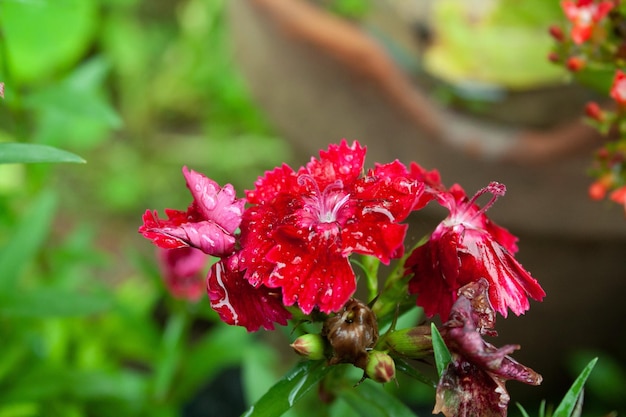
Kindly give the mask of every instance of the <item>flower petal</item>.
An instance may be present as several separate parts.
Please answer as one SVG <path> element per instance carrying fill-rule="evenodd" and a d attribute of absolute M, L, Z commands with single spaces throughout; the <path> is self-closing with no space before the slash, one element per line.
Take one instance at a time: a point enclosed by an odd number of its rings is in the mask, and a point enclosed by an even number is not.
<path fill-rule="evenodd" d="M 195 301 L 199 299 L 204 290 L 204 269 L 208 264 L 209 256 L 202 251 L 191 247 L 184 247 L 173 249 L 165 249 L 159 248 L 157 255 L 167 288 L 174 297 Z"/>
<path fill-rule="evenodd" d="M 240 267 L 237 254 L 222 260 L 213 265 L 207 277 L 207 290 L 212 307 L 225 323 L 244 327 L 250 332 L 255 331 L 262 327 L 268 330 L 273 330 L 275 323 L 286 325 L 288 320 L 291 316 L 281 303 L 280 291 L 263 286 L 253 287 L 244 277 L 244 273 L 238 268 Z"/>
<path fill-rule="evenodd" d="M 233 234 L 240 224 L 245 201 L 236 199 L 236 194 L 232 184 L 227 184 L 222 188 L 214 181 L 184 166 L 183 173 L 186 179 L 187 185 L 194 199 L 194 208 L 200 213 L 202 218 L 210 220 L 221 227 L 228 233 Z"/>

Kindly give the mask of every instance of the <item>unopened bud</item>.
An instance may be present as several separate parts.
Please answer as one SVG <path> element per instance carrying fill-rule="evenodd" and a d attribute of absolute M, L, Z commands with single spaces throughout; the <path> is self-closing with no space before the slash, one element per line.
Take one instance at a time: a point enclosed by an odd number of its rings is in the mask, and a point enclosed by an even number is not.
<path fill-rule="evenodd" d="M 603 121 L 604 117 L 603 112 L 599 105 L 595 102 L 591 101 L 586 104 L 585 109 L 585 114 L 590 118 L 599 122 Z"/>
<path fill-rule="evenodd" d="M 393 352 L 409 358 L 418 359 L 426 357 L 433 353 L 431 331 L 429 326 L 418 326 L 418 327 L 403 329 L 390 332 L 385 338 L 386 347 Z"/>
<path fill-rule="evenodd" d="M 365 369 L 366 375 L 373 380 L 380 383 L 385 383 L 395 379 L 395 362 L 388 354 L 380 351 L 373 350 L 369 352 L 367 365 Z"/>
<path fill-rule="evenodd" d="M 557 41 L 562 42 L 564 39 L 564 34 L 562 28 L 556 25 L 553 25 L 549 27 L 549 32 L 552 37 Z"/>
<path fill-rule="evenodd" d="M 558 63 L 562 60 L 561 59 L 560 55 L 556 52 L 553 51 L 548 54 L 548 60 L 554 63 Z"/>
<path fill-rule="evenodd" d="M 324 358 L 325 343 L 324 339 L 321 335 L 317 334 L 306 334 L 299 337 L 290 345 L 294 350 L 298 354 L 312 360 L 318 360 Z"/>
<path fill-rule="evenodd" d="M 585 67 L 586 63 L 586 62 L 583 58 L 574 56 L 567 59 L 566 64 L 567 69 L 571 71 L 572 72 L 577 72 L 581 70 Z"/>

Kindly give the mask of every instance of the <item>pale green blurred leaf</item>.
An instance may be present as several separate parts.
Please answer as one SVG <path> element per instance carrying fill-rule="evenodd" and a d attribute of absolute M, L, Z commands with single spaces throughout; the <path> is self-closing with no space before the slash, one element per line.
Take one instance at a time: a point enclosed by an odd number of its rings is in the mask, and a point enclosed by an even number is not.
<path fill-rule="evenodd" d="M 0 317 L 36 317 L 71 316 L 88 315 L 104 311 L 110 308 L 112 304 L 112 300 L 109 296 L 100 294 L 82 294 L 78 292 L 51 288 L 41 288 L 43 289 L 25 291 L 7 292 L 0 294 Z"/>
<path fill-rule="evenodd" d="M 435 44 L 427 50 L 424 59 L 427 70 L 435 76 L 453 84 L 462 83 L 476 83 L 491 84 L 513 89 L 521 89 L 554 83 L 562 79 L 564 70 L 548 61 L 547 56 L 552 47 L 553 41 L 546 33 L 546 29 L 552 21 L 542 14 L 530 13 L 515 13 L 529 7 L 518 2 L 509 5 L 505 12 L 500 9 L 492 10 L 487 7 L 482 11 L 472 3 L 462 2 L 455 0 L 441 0 L 435 3 L 434 24 L 437 35 Z"/>
<path fill-rule="evenodd" d="M 86 163 L 84 159 L 70 152 L 46 145 L 18 143 L 0 143 L 0 164 L 19 163 Z"/>
<path fill-rule="evenodd" d="M 7 245 L 0 249 L 0 293 L 4 290 L 15 286 L 16 283 L 22 270 L 34 257 L 42 245 L 49 231 L 54 215 L 57 199 L 56 195 L 49 191 L 45 191 L 38 198 L 34 200 L 29 210 L 26 210 L 20 221 L 16 226 L 13 234 L 7 241 Z"/>
<path fill-rule="evenodd" d="M 86 50 L 90 43 L 96 28 L 97 4 L 96 0 L 34 0 L 30 1 L 0 1 L 0 17 L 8 58 L 9 70 L 15 79 L 22 82 L 35 82 L 75 63 Z"/>

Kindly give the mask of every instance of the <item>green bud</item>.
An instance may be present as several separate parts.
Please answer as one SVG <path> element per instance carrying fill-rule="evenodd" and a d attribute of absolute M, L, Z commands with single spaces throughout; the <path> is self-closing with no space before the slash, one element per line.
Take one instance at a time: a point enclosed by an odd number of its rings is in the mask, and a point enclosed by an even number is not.
<path fill-rule="evenodd" d="M 325 342 L 324 338 L 318 334 L 306 334 L 299 337 L 290 345 L 294 350 L 298 354 L 312 360 L 324 359 Z"/>
<path fill-rule="evenodd" d="M 432 339 L 429 325 L 416 327 L 393 331 L 385 335 L 385 348 L 395 353 L 408 358 L 419 359 L 427 357 L 431 355 L 433 351 L 432 346 Z"/>
<path fill-rule="evenodd" d="M 366 375 L 373 380 L 380 383 L 385 383 L 395 379 L 395 362 L 387 353 L 379 351 L 373 350 L 369 352 L 367 365 L 365 369 Z"/>

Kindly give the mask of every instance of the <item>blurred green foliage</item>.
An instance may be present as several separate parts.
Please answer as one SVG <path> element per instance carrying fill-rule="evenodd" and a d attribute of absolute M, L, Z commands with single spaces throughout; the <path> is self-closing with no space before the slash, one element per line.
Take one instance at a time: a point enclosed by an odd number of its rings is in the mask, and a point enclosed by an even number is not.
<path fill-rule="evenodd" d="M 259 347 L 255 360 L 270 363 L 268 349 L 242 329 L 213 325 L 219 320 L 204 298 L 198 304 L 172 299 L 167 293 L 153 259 L 154 247 L 137 234 L 141 214 L 147 207 L 163 207 L 175 201 L 182 210 L 190 201 L 180 169 L 186 164 L 221 182 L 232 182 L 241 193 L 259 174 L 289 158 L 288 150 L 252 103 L 235 68 L 227 30 L 225 1 L 205 0 L 171 1 L 107 0 L 1 0 L 0 5 L 0 81 L 5 83 L 5 99 L 0 102 L 0 201 L 0 416 L 179 416 L 184 405 L 222 369 L 243 363 L 245 351 L 232 346 Z M 80 162 L 85 159 L 86 165 L 18 164 L 14 162 Z"/>

